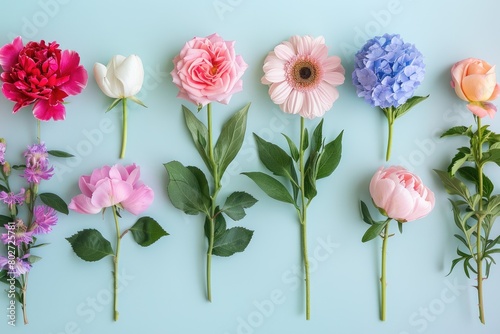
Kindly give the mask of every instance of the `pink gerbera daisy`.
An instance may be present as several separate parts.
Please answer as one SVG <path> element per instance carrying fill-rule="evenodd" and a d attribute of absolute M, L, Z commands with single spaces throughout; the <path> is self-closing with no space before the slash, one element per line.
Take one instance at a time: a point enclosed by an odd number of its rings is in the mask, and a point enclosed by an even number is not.
<path fill-rule="evenodd" d="M 289 40 L 283 42 L 277 46 L 266 57 L 263 68 L 264 72 L 261 83 L 270 85 L 269 94 L 274 103 L 279 105 L 284 112 L 294 114 L 299 114 L 303 117 L 311 119 L 323 116 L 327 110 L 331 109 L 334 101 L 338 98 L 339 94 L 336 87 L 343 84 L 345 71 L 338 56 L 328 56 L 328 51 L 323 37 L 312 38 L 311 36 L 292 36 Z"/>

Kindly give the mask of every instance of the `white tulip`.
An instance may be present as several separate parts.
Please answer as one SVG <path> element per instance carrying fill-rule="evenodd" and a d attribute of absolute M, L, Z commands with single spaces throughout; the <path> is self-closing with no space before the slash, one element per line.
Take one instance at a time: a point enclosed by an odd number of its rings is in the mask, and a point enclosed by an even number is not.
<path fill-rule="evenodd" d="M 120 99 L 132 97 L 138 93 L 142 87 L 144 79 L 144 69 L 141 59 L 136 55 L 131 55 L 127 57 L 120 55 L 115 55 L 106 66 L 97 62 L 94 66 L 94 76 L 97 84 L 104 94 L 112 98 Z"/>

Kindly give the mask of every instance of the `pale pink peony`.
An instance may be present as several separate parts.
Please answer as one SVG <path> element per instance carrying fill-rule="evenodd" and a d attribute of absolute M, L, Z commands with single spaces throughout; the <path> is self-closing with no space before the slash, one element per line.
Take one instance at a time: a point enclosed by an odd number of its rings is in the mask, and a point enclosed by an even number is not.
<path fill-rule="evenodd" d="M 460 99 L 470 102 L 467 106 L 470 111 L 475 115 L 482 118 L 488 115 L 493 118 L 497 110 L 496 106 L 489 102 L 497 98 L 500 93 L 500 86 L 497 82 L 496 78 L 495 67 L 482 60 L 474 58 L 468 58 L 454 64 L 451 70 L 451 77 L 452 75 L 451 85 Z"/>
<path fill-rule="evenodd" d="M 345 71 L 338 56 L 328 56 L 328 51 L 323 36 L 315 38 L 308 36 L 292 36 L 289 40 L 283 42 L 277 46 L 267 56 L 263 64 L 264 75 L 261 81 L 269 86 L 269 94 L 273 102 L 279 105 L 284 112 L 294 114 L 299 114 L 303 117 L 311 119 L 322 116 L 333 106 L 333 102 L 340 96 L 336 87 L 344 83 L 345 77 Z"/>
<path fill-rule="evenodd" d="M 113 166 L 106 166 L 94 170 L 91 175 L 85 175 L 80 177 L 79 182 L 79 187 L 82 193 L 72 198 L 69 208 L 80 213 L 93 214 L 100 212 L 102 209 L 113 206 L 118 206 L 131 213 L 137 215 L 147 209 L 153 201 L 154 197 L 153 189 L 145 185 L 139 180 L 140 174 L 140 168 L 134 164 L 123 166 L 118 164 Z"/>
<path fill-rule="evenodd" d="M 3 71 L 0 77 L 3 82 L 2 91 L 6 98 L 14 102 L 13 112 L 15 113 L 21 108 L 33 104 L 33 114 L 37 119 L 45 121 L 52 119 L 57 120 L 64 120 L 65 114 L 64 99 L 70 95 L 77 95 L 85 88 L 88 76 L 86 70 L 80 63 L 80 57 L 75 51 L 61 50 L 56 42 L 47 43 L 43 40 L 39 42 L 30 42 L 24 46 L 21 37 L 17 37 L 11 44 L 7 44 L 0 48 L 0 65 Z"/>
<path fill-rule="evenodd" d="M 400 222 L 406 222 L 418 219 L 424 217 L 433 209 L 435 202 L 434 193 L 424 185 L 419 177 L 411 173 L 402 167 L 396 166 L 392 166 L 386 169 L 382 167 L 375 173 L 371 180 L 369 188 L 372 199 L 374 203 L 384 215 Z"/>
<path fill-rule="evenodd" d="M 224 104 L 228 104 L 233 94 L 242 90 L 242 82 L 241 78 L 248 66 L 240 55 L 235 55 L 234 45 L 234 41 L 224 41 L 218 34 L 213 34 L 205 38 L 196 37 L 186 43 L 179 54 L 173 59 L 174 69 L 170 72 L 173 78 L 173 82 L 179 89 L 178 97 L 185 99 L 199 106 L 204 106 L 211 102 L 218 102 Z"/>

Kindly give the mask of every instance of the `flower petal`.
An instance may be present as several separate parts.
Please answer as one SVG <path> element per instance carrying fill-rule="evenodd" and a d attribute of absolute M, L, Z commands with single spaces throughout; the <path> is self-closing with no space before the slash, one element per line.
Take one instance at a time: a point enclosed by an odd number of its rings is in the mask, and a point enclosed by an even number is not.
<path fill-rule="evenodd" d="M 134 190 L 132 194 L 125 200 L 121 202 L 122 207 L 126 210 L 135 215 L 137 215 L 146 210 L 152 203 L 154 199 L 154 193 L 152 189 L 145 185 L 143 185 L 138 188 Z"/>
<path fill-rule="evenodd" d="M 11 71 L 11 67 L 17 63 L 20 51 L 22 50 L 23 46 L 22 38 L 19 36 L 14 39 L 12 43 L 4 45 L 0 50 L 0 65 L 5 72 Z"/>
<path fill-rule="evenodd" d="M 142 62 L 140 58 L 135 55 L 131 55 L 124 59 L 120 65 L 115 68 L 115 75 L 117 79 L 121 82 L 124 88 L 123 93 L 123 97 L 130 97 L 136 95 L 141 89 L 143 84 L 144 76 L 144 70 Z"/>
<path fill-rule="evenodd" d="M 113 179 L 104 179 L 96 188 L 92 195 L 91 202 L 94 206 L 103 208 L 112 206 L 118 204 L 126 199 L 131 195 L 133 191 L 133 187 L 128 183 L 124 181 Z"/>
<path fill-rule="evenodd" d="M 79 194 L 71 199 L 70 204 L 69 202 L 68 208 L 74 211 L 85 214 L 95 214 L 101 211 L 103 209 L 102 208 L 93 204 L 92 203 L 90 198 L 82 194 Z"/>

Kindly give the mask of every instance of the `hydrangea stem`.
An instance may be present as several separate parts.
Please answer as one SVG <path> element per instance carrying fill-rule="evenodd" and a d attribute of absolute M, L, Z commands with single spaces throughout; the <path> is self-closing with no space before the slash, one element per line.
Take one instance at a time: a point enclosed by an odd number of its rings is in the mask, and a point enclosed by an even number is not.
<path fill-rule="evenodd" d="M 113 273 L 114 283 L 113 287 L 114 291 L 113 308 L 113 317 L 114 321 L 117 321 L 119 317 L 118 307 L 118 266 L 119 260 L 120 244 L 121 238 L 117 210 L 116 206 L 113 205 L 112 208 L 115 224 L 116 232 L 116 252 L 113 258 L 114 269 Z"/>
<path fill-rule="evenodd" d="M 380 321 L 386 321 L 386 284 L 387 286 L 386 279 L 386 263 L 387 243 L 389 235 L 389 230 L 390 220 L 386 225 L 382 237 L 383 237 L 382 252 L 381 276 L 380 282 L 381 284 L 381 298 Z"/>
<path fill-rule="evenodd" d="M 304 119 L 305 118 L 301 117 L 300 130 L 300 141 L 299 160 L 300 176 L 301 208 L 300 212 L 301 234 L 302 253 L 303 257 L 305 275 L 306 295 L 306 320 L 310 320 L 310 284 L 309 265 L 307 247 L 307 204 L 305 194 L 305 179 L 304 148 L 305 132 Z"/>
<path fill-rule="evenodd" d="M 483 215 L 479 215 L 477 223 L 476 238 L 476 253 L 477 275 L 478 308 L 479 310 L 479 318 L 482 324 L 485 324 L 485 321 L 483 305 L 483 273 L 482 262 L 483 260 L 481 240 L 483 219 Z M 480 197 L 479 206 L 479 211 L 482 212 L 483 210 L 483 166 L 480 162 L 482 159 L 482 144 L 483 142 L 481 124 L 481 118 L 477 117 L 478 133 L 477 158 L 476 165 L 478 173 L 478 193 Z"/>
<path fill-rule="evenodd" d="M 122 139 L 120 155 L 120 159 L 124 159 L 125 155 L 127 140 L 127 127 L 128 117 L 127 102 L 127 98 L 122 98 L 122 106 L 123 116 L 122 135 Z"/>
<path fill-rule="evenodd" d="M 386 161 L 389 161 L 391 153 L 392 142 L 393 130 L 394 116 L 394 112 L 392 107 L 387 107 L 389 108 L 384 109 L 388 122 L 388 139 L 386 153 Z"/>

